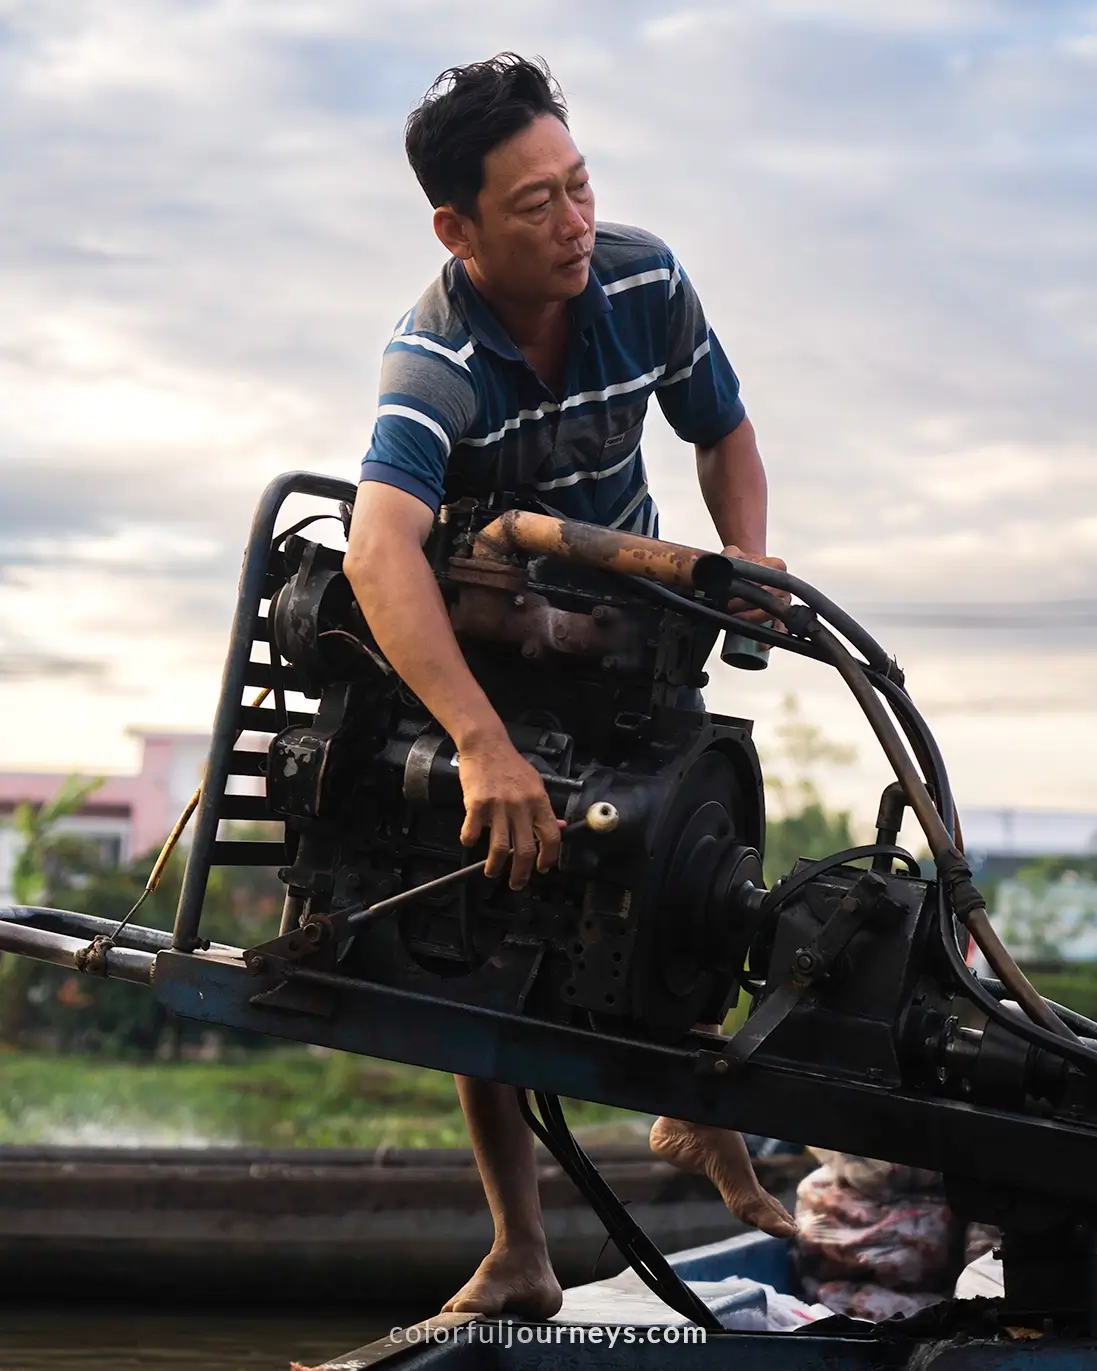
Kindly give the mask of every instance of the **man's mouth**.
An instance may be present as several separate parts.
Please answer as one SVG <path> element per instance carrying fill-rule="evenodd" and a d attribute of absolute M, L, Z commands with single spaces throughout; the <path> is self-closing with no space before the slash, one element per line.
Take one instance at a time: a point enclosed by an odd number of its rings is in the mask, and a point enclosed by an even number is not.
<path fill-rule="evenodd" d="M 590 252 L 583 252 L 575 255 L 559 264 L 562 269 L 573 269 L 585 264 L 589 260 Z"/>

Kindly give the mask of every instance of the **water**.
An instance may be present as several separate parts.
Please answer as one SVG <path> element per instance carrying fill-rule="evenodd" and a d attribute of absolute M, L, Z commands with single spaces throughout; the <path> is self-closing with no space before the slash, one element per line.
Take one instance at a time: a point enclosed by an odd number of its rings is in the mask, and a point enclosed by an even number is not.
<path fill-rule="evenodd" d="M 405 1325 L 425 1316 L 424 1312 L 382 1313 L 371 1309 L 358 1316 L 343 1310 L 328 1315 L 305 1309 L 299 1314 L 257 1311 L 203 1313 L 191 1307 L 184 1312 L 104 1310 L 92 1305 L 21 1307 L 0 1304 L 0 1371 L 148 1371 L 287 1371 L 291 1360 L 311 1367 L 383 1336 L 396 1324 Z"/>

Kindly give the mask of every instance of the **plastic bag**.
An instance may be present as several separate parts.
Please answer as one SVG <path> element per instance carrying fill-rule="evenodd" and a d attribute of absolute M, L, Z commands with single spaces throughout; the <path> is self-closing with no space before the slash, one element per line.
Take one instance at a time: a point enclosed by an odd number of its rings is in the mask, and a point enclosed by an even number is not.
<path fill-rule="evenodd" d="M 807 1297 L 854 1317 L 878 1320 L 897 1314 L 907 1315 L 948 1296 L 957 1266 L 958 1233 L 937 1173 L 849 1155 L 812 1150 L 825 1164 L 802 1180 L 797 1191 L 796 1217 L 800 1228 L 795 1247 L 800 1278 Z"/>

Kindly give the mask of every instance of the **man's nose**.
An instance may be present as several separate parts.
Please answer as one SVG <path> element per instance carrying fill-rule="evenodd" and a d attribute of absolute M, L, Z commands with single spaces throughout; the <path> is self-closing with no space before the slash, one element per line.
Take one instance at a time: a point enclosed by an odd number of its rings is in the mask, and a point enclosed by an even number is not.
<path fill-rule="evenodd" d="M 567 242 L 585 235 L 588 231 L 588 225 L 586 220 L 569 196 L 565 196 L 563 202 L 564 207 L 560 217 L 559 232 L 563 241 Z"/>

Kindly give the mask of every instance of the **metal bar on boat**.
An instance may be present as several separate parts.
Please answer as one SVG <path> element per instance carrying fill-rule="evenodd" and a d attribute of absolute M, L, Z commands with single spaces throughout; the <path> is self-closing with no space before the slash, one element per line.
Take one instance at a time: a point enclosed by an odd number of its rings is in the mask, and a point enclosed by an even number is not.
<path fill-rule="evenodd" d="M 0 918 L 0 952 L 9 952 L 81 971 L 86 971 L 89 946 L 87 938 L 75 937 Z M 128 947 L 104 946 L 101 951 L 101 968 L 97 972 L 109 978 L 147 984 L 151 982 L 156 956 L 154 952 Z"/>

